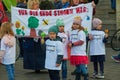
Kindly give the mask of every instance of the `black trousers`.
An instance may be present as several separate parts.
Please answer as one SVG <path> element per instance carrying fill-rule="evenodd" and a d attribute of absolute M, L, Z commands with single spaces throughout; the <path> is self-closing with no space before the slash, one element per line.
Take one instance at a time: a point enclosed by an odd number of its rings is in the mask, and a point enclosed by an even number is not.
<path fill-rule="evenodd" d="M 60 80 L 59 70 L 48 70 L 49 74 L 50 80 Z"/>
<path fill-rule="evenodd" d="M 104 62 L 93 62 L 94 68 L 95 73 L 98 73 L 98 65 L 99 63 L 100 73 L 103 74 L 104 72 Z"/>

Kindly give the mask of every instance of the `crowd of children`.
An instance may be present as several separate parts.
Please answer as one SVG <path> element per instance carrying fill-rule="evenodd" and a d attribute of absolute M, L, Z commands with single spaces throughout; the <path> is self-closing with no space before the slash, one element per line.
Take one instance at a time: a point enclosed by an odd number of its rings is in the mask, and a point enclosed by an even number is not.
<path fill-rule="evenodd" d="M 71 28 L 71 30 L 69 34 L 65 32 L 64 28 L 65 26 L 64 22 L 62 18 L 57 19 L 55 25 L 51 26 L 48 31 L 48 37 L 45 42 L 46 50 L 45 64 L 45 68 L 48 69 L 50 80 L 60 80 L 60 75 L 59 73 L 61 69 L 62 71 L 62 80 L 67 80 L 67 60 L 70 60 L 71 65 L 73 65 L 76 67 L 75 72 L 75 80 L 81 80 L 81 76 L 85 77 L 84 78 L 84 80 L 89 80 L 88 75 L 88 71 L 86 67 L 86 66 L 89 62 L 88 55 L 87 57 L 86 50 L 86 39 L 90 40 L 90 51 L 89 53 L 90 57 L 90 61 L 93 62 L 93 68 L 94 72 L 93 73 L 93 77 L 98 78 L 104 78 L 104 70 L 105 52 L 105 43 L 107 42 L 108 34 L 107 34 L 103 31 L 102 30 L 102 22 L 100 19 L 96 18 L 94 18 L 92 22 L 93 24 L 93 28 L 91 32 L 89 34 L 88 38 L 87 39 L 85 33 L 84 31 L 84 27 L 81 26 L 82 20 L 80 16 L 75 16 Z M 11 24 L 8 22 L 3 22 L 0 29 L 1 49 L 0 54 L 0 62 L 5 65 L 9 80 L 15 80 L 14 75 L 14 69 L 16 46 L 15 47 L 16 42 L 14 34 L 12 30 Z M 77 6 L 78 4 L 83 3 L 84 0 L 77 0 L 73 0 L 71 5 L 69 1 L 65 0 L 59 1 L 61 0 L 55 0 L 54 4 L 54 8 L 56 9 L 65 8 L 69 7 L 69 6 Z M 33 9 L 34 10 L 38 10 L 39 8 L 39 0 L 28 0 L 28 5 L 25 5 L 27 4 L 23 2 L 26 0 L 19 0 L 22 2 L 18 2 L 18 3 L 17 7 Z M 72 49 L 71 50 L 70 53 L 68 52 L 68 48 Z M 100 70 L 98 70 L 98 65 L 99 63 Z M 95 9 L 95 5 L 93 2 L 93 6 Z M 3 54 L 2 56 L 1 54 L 2 52 Z M 46 0 L 46 1 L 50 2 L 47 0 Z M 53 7 L 50 8 L 53 9 Z"/>

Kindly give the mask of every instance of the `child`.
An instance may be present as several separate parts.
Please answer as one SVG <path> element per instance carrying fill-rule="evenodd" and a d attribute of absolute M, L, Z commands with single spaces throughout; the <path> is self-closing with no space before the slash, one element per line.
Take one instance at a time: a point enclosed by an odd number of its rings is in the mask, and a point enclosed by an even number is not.
<path fill-rule="evenodd" d="M 4 55 L 0 57 L 2 59 L 0 59 L 3 65 L 4 64 L 5 65 L 9 80 L 15 80 L 14 77 L 14 68 L 15 58 L 16 46 L 15 48 L 16 42 L 13 31 L 12 32 L 11 24 L 8 22 L 4 22 L 3 24 L 2 22 L 1 29 L 0 37 L 1 39 L 1 50 L 4 54 Z"/>
<path fill-rule="evenodd" d="M 96 18 L 94 18 L 93 21 L 93 29 L 90 34 L 89 36 L 90 42 L 90 54 L 91 62 L 93 62 L 94 74 L 92 75 L 98 78 L 104 78 L 104 68 L 105 54 L 105 47 L 104 43 L 105 43 L 108 36 L 108 34 L 104 34 L 106 33 L 100 29 L 102 29 L 102 21 L 100 19 Z M 100 75 L 98 75 L 98 64 L 99 62 L 100 71 Z"/>
<path fill-rule="evenodd" d="M 50 80 L 60 80 L 60 77 L 59 72 L 61 69 L 61 62 L 63 58 L 63 45 L 61 41 L 57 38 L 57 32 L 58 34 L 57 26 L 54 26 L 50 27 L 48 31 L 49 37 L 49 38 L 50 39 L 46 40 L 45 44 L 46 42 L 46 57 L 45 64 L 45 68 L 48 69 L 49 74 L 50 78 Z"/>
<path fill-rule="evenodd" d="M 64 52 L 63 53 L 62 67 L 62 80 L 67 80 L 67 66 L 68 54 L 67 49 L 68 39 L 68 35 L 65 33 L 64 28 L 64 24 L 63 19 L 57 19 L 56 24 L 58 28 L 59 32 L 58 31 L 58 35 L 62 40 Z"/>
<path fill-rule="evenodd" d="M 69 47 L 71 47 L 71 53 L 70 62 L 71 64 L 76 66 L 76 76 L 75 80 L 81 80 L 81 73 L 84 77 L 84 80 L 88 80 L 88 73 L 85 65 L 88 64 L 88 58 L 86 54 L 86 36 L 83 30 L 83 27 L 81 25 L 82 19 L 78 16 L 76 17 L 75 17 L 73 22 L 71 34 L 70 32 L 70 40 Z"/>

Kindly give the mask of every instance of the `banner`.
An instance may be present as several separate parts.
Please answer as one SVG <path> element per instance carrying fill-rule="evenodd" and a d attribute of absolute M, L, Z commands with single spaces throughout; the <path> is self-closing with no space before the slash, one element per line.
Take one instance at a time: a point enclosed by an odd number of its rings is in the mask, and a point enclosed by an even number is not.
<path fill-rule="evenodd" d="M 30 36 L 32 32 L 33 33 L 37 35 L 38 37 L 39 35 L 39 31 L 42 31 L 46 33 L 47 35 L 48 31 L 48 30 L 51 26 L 56 25 L 56 20 L 60 18 L 62 18 L 64 21 L 65 26 L 65 30 L 66 32 L 71 30 L 71 25 L 72 27 L 74 17 L 79 16 L 82 18 L 82 25 L 85 29 L 86 31 L 90 32 L 91 30 L 92 16 L 93 8 L 91 3 L 87 3 L 89 4 L 82 4 L 75 7 L 71 7 L 63 9 L 46 10 L 35 10 L 25 9 L 14 7 L 12 7 L 12 13 L 11 11 L 12 17 L 13 29 L 16 35 L 29 36 Z"/>

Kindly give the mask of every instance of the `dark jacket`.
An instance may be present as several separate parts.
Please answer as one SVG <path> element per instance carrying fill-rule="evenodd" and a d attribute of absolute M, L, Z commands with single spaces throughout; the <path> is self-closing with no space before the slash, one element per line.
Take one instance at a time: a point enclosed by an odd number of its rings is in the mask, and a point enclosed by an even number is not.
<path fill-rule="evenodd" d="M 27 7 L 27 5 L 22 2 L 17 3 L 17 6 L 15 7 L 24 8 L 26 9 Z"/>
<path fill-rule="evenodd" d="M 56 2 L 54 2 L 55 9 L 61 9 L 62 7 L 62 2 L 60 0 Z"/>
<path fill-rule="evenodd" d="M 39 41 L 35 41 L 34 38 L 22 37 L 23 38 L 19 38 L 20 43 L 20 47 L 22 47 L 21 50 L 22 48 L 23 56 L 23 63 L 24 69 L 28 69 L 39 70 L 44 69 L 45 63 L 45 55 L 46 57 L 45 52 L 45 48 L 42 44 L 41 46 L 40 39 L 37 40 Z"/>

